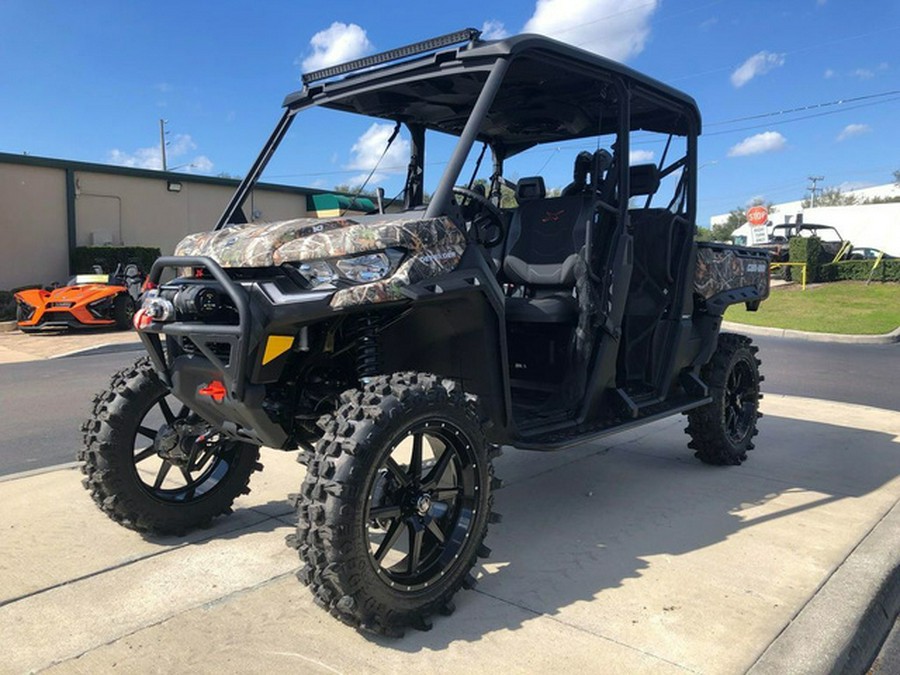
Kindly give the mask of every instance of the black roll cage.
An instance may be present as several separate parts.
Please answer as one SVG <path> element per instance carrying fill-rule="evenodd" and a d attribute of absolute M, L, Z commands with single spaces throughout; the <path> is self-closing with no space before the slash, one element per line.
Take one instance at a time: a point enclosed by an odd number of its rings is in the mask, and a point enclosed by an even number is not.
<path fill-rule="evenodd" d="M 283 114 L 259 155 L 229 201 L 214 229 L 218 230 L 243 219 L 241 208 L 299 112 L 313 106 L 338 107 L 349 100 L 350 104 L 387 87 L 454 75 L 479 72 L 487 75 L 427 209 L 426 217 L 445 215 L 450 210 L 451 192 L 474 143 L 479 140 L 488 142 L 492 150 L 495 176 L 501 176 L 503 161 L 526 147 L 507 148 L 501 138 L 479 134 L 513 60 L 526 56 L 593 79 L 602 74 L 611 80 L 617 99 L 616 150 L 617 187 L 619 195 L 629 195 L 629 134 L 641 128 L 660 132 L 667 121 L 664 117 L 632 120 L 631 102 L 637 99 L 657 110 L 675 114 L 683 128 L 667 130 L 669 134 L 685 135 L 687 142 L 687 154 L 664 168 L 665 152 L 659 167 L 662 177 L 680 168 L 683 172 L 677 192 L 684 190 L 680 201 L 688 207 L 682 216 L 691 221 L 695 219 L 697 138 L 700 132 L 700 116 L 695 102 L 687 95 L 615 62 L 542 36 L 522 35 L 501 41 L 479 42 L 477 29 L 465 30 L 310 74 L 303 89 L 286 97 Z M 426 124 L 416 119 L 400 119 L 395 116 L 390 119 L 403 122 L 411 136 L 411 153 L 404 193 L 404 208 L 409 209 L 422 206 L 424 191 L 424 157 Z M 618 200 L 620 222 L 627 223 L 628 198 Z M 459 42 L 467 42 L 461 47 L 420 56 L 420 54 Z M 492 192 L 499 192 L 499 186 L 492 186 Z"/>

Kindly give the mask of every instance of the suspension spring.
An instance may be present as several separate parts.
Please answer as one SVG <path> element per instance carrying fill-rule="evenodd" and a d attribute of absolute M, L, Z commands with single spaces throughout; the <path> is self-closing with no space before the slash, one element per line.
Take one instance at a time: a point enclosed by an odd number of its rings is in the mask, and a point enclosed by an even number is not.
<path fill-rule="evenodd" d="M 356 342 L 356 368 L 359 379 L 364 382 L 379 373 L 380 356 L 377 335 L 379 324 L 378 318 L 372 315 L 364 315 L 359 318 L 355 327 L 357 333 Z"/>

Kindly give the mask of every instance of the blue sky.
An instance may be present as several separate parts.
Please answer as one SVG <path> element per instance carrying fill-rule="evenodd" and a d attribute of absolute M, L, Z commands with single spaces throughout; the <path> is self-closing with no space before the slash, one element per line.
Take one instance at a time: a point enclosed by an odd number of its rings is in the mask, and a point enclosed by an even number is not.
<path fill-rule="evenodd" d="M 693 95 L 701 106 L 706 130 L 701 138 L 699 223 L 757 197 L 777 202 L 803 198 L 810 175 L 824 176 L 826 186 L 852 187 L 888 183 L 900 163 L 900 4 L 895 0 L 557 0 L 422 2 L 138 2 L 97 0 L 83 3 L 4 0 L 0 5 L 0 102 L 0 151 L 87 161 L 153 167 L 159 163 L 158 119 L 168 119 L 169 166 L 200 173 L 243 175 L 278 118 L 283 95 L 298 88 L 303 65 L 388 48 L 473 25 L 497 36 L 536 29 L 612 57 Z M 278 182 L 323 187 L 358 181 L 386 134 L 366 121 L 315 114 L 299 121 L 266 178 Z M 571 157 L 561 152 L 533 158 L 550 185 L 564 185 L 571 174 Z M 389 173 L 379 177 L 389 186 L 400 179 Z"/>

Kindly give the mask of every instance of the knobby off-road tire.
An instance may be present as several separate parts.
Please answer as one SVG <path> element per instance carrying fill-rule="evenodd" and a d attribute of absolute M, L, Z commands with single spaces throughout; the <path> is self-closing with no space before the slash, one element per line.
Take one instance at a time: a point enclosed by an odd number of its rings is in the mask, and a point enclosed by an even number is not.
<path fill-rule="evenodd" d="M 325 433 L 314 453 L 301 454 L 300 461 L 308 466 L 300 494 L 292 496 L 298 511 L 297 533 L 288 537 L 288 544 L 297 548 L 304 564 L 297 577 L 311 588 L 317 603 L 350 626 L 391 636 L 401 635 L 406 627 L 430 629 L 429 617 L 436 613 L 449 614 L 453 609 L 451 598 L 461 587 L 472 588 L 476 582 L 470 572 L 478 557 L 486 557 L 490 551 L 483 544 L 489 522 L 498 522 L 499 516 L 492 514 L 493 492 L 500 484 L 493 476 L 491 459 L 500 453 L 485 440 L 475 398 L 465 394 L 456 383 L 426 374 L 402 373 L 376 378 L 362 389 L 344 392 L 340 409 L 319 421 Z"/>
<path fill-rule="evenodd" d="M 712 402 L 689 412 L 687 432 L 691 437 L 690 448 L 695 450 L 695 457 L 706 463 L 716 465 L 740 465 L 747 457 L 747 451 L 754 449 L 753 438 L 758 434 L 757 419 L 763 415 L 759 412 L 760 382 L 764 379 L 759 372 L 760 361 L 756 356 L 758 349 L 748 337 L 723 332 L 719 337 L 717 348 L 711 360 L 701 371 L 701 378 L 709 385 Z"/>
<path fill-rule="evenodd" d="M 194 463 L 188 466 L 162 459 L 154 449 L 154 439 L 163 426 L 186 417 L 189 411 L 171 396 L 146 357 L 113 375 L 108 389 L 94 397 L 92 415 L 82 426 L 83 446 L 78 455 L 85 477 L 82 482 L 100 509 L 117 522 L 128 528 L 147 533 L 182 535 L 194 528 L 207 526 L 215 516 L 231 512 L 231 505 L 237 496 L 249 493 L 248 483 L 251 473 L 263 467 L 258 463 L 259 451 L 257 446 L 224 439 L 199 446 Z M 195 434 L 179 436 L 183 448 L 193 447 Z M 205 431 L 215 433 L 206 425 Z"/>

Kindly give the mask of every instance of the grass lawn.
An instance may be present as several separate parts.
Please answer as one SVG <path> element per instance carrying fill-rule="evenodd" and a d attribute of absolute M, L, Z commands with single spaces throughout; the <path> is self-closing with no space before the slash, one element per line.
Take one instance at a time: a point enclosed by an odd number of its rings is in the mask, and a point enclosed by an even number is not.
<path fill-rule="evenodd" d="M 900 326 L 900 283 L 873 283 L 868 286 L 859 281 L 844 281 L 808 286 L 804 292 L 798 284 L 773 288 L 768 299 L 762 303 L 758 312 L 747 312 L 742 304 L 729 307 L 725 314 L 725 320 L 755 325 L 818 332 L 852 334 L 882 334 L 890 332 Z"/>

